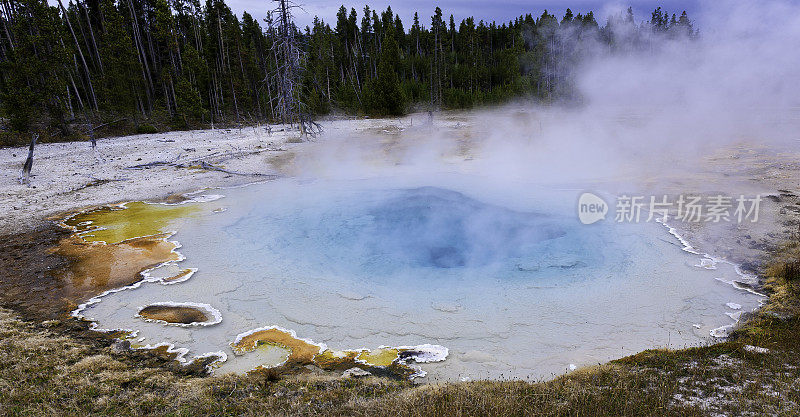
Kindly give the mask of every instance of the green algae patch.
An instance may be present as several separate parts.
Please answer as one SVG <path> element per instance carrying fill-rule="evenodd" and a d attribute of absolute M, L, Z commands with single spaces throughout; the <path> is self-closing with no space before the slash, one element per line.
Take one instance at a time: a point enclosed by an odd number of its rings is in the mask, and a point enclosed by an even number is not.
<path fill-rule="evenodd" d="M 285 364 L 290 358 L 292 354 L 292 350 L 281 344 L 268 342 L 260 342 L 253 351 L 249 352 L 250 355 L 254 355 L 256 360 L 257 360 L 261 363 L 250 372 L 265 369 L 273 368 Z"/>
<path fill-rule="evenodd" d="M 268 344 L 277 345 L 288 349 L 291 353 L 288 359 L 293 362 L 300 364 L 304 364 L 311 363 L 316 355 L 321 352 L 320 346 L 312 344 L 304 340 L 297 338 L 292 332 L 274 328 L 268 328 L 255 331 L 251 333 L 241 336 L 239 339 L 230 345 L 236 354 L 243 354 L 251 351 L 263 344 Z"/>
<path fill-rule="evenodd" d="M 314 364 L 325 370 L 346 369 L 355 365 L 355 360 L 359 353 L 358 351 L 335 351 L 328 349 L 317 355 L 314 359 Z"/>
<path fill-rule="evenodd" d="M 105 206 L 87 210 L 62 219 L 60 225 L 74 232 L 49 251 L 69 259 L 70 263 L 56 272 L 65 284 L 64 289 L 72 309 L 77 307 L 80 302 L 109 290 L 129 286 L 143 279 L 142 272 L 168 262 L 180 261 L 181 257 L 176 251 L 178 244 L 167 239 L 173 234 L 171 224 L 174 220 L 195 215 L 200 209 L 200 203 L 174 204 L 161 204 L 138 201 L 117 205 Z M 188 268 L 177 271 L 173 276 L 164 277 L 162 283 L 180 282 L 189 278 L 195 270 Z"/>
<path fill-rule="evenodd" d="M 192 215 L 198 210 L 198 206 L 194 204 L 168 205 L 164 204 L 154 204 L 139 201 L 117 206 L 106 206 L 80 213 L 65 220 L 63 224 L 72 229 L 80 235 L 82 239 L 88 242 L 104 242 L 108 244 L 113 244 L 139 237 L 159 234 L 168 231 L 169 222 L 175 219 Z"/>
<path fill-rule="evenodd" d="M 230 345 L 236 355 L 251 355 L 244 359 L 252 365 L 247 368 L 247 372 L 282 367 L 281 372 L 293 372 L 301 370 L 308 365 L 313 365 L 325 371 L 340 372 L 356 367 L 368 371 L 374 375 L 402 379 L 412 379 L 426 375 L 424 371 L 413 363 L 443 362 L 448 354 L 448 349 L 442 346 L 427 344 L 412 346 L 401 346 L 395 347 L 383 346 L 376 349 L 359 349 L 333 350 L 322 344 L 318 344 L 310 340 L 299 338 L 294 331 L 274 326 L 268 326 L 255 329 L 239 334 Z M 272 349 L 280 348 L 290 352 L 284 362 L 276 365 L 275 361 L 263 361 L 254 357 L 253 353 L 259 354 L 260 349 Z M 267 356 L 262 351 L 261 356 Z"/>
<path fill-rule="evenodd" d="M 356 358 L 357 361 L 360 361 L 368 365 L 386 367 L 392 364 L 399 358 L 400 352 L 398 349 L 390 348 L 380 348 L 369 351 L 366 350 L 361 352 Z"/>
<path fill-rule="evenodd" d="M 406 380 L 422 375 L 419 370 L 405 363 L 400 362 L 403 349 L 387 348 L 380 348 L 373 350 L 350 350 L 340 351 L 326 350 L 317 355 L 314 359 L 314 364 L 325 371 L 341 372 L 354 367 L 361 368 L 375 375 Z"/>
<path fill-rule="evenodd" d="M 418 374 L 416 369 L 400 361 L 404 348 L 382 348 L 371 350 L 352 350 L 336 351 L 328 349 L 299 338 L 293 332 L 277 328 L 262 328 L 240 335 L 231 346 L 236 355 L 253 355 L 270 356 L 266 354 L 276 349 L 284 349 L 289 352 L 284 361 L 277 364 L 275 360 L 267 361 L 259 361 L 258 366 L 250 368 L 250 372 L 262 370 L 282 365 L 297 366 L 302 366 L 313 364 L 326 371 L 341 371 L 355 367 L 359 367 L 375 374 L 404 379 L 409 379 Z"/>

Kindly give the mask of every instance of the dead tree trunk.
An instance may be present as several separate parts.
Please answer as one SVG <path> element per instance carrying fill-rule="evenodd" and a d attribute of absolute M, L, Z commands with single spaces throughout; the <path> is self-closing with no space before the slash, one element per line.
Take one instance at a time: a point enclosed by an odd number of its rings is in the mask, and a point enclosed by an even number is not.
<path fill-rule="evenodd" d="M 305 54 L 298 45 L 297 29 L 293 21 L 291 10 L 297 6 L 290 0 L 273 0 L 278 6 L 271 12 L 277 15 L 277 30 L 272 39 L 273 43 L 272 48 L 276 58 L 276 70 L 274 76 L 278 103 L 276 108 L 279 118 L 293 126 L 297 126 L 303 138 L 316 135 L 321 129 L 320 125 L 313 121 L 301 94 L 300 89 Z"/>
<path fill-rule="evenodd" d="M 29 152 L 21 174 L 20 181 L 23 184 L 29 184 L 33 161 L 34 155 L 34 148 L 36 143 L 38 139 L 38 134 L 33 134 L 31 142 L 29 146 Z"/>

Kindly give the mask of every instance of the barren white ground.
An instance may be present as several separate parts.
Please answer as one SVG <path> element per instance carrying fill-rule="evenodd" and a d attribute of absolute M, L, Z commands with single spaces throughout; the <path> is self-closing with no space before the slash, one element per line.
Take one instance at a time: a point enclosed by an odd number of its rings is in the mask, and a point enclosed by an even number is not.
<path fill-rule="evenodd" d="M 268 128 L 263 126 L 234 129 L 213 129 L 104 138 L 99 140 L 94 151 L 88 142 L 43 143 L 36 146 L 30 185 L 20 184 L 19 177 L 28 152 L 28 147 L 0 148 L 0 233 L 20 232 L 40 224 L 47 217 L 75 209 L 120 201 L 162 199 L 172 194 L 183 193 L 209 187 L 238 185 L 260 180 L 260 175 L 280 174 L 286 162 L 291 162 L 296 152 L 314 143 L 299 143 L 299 133 L 274 125 Z M 358 119 L 324 121 L 325 134 L 316 140 L 324 140 L 326 135 L 346 135 L 350 133 L 381 129 L 385 126 L 413 122 L 414 115 L 400 120 L 380 119 Z M 195 165 L 202 161 L 216 165 L 240 175 L 218 171 L 175 167 L 170 165 L 160 165 L 139 169 L 130 167 L 156 162 Z"/>

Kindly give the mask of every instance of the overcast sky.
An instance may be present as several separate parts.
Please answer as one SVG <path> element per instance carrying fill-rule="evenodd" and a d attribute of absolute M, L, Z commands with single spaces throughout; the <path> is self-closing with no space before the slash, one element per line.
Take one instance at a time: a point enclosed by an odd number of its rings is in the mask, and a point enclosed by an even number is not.
<path fill-rule="evenodd" d="M 297 10 L 295 16 L 299 26 L 309 25 L 315 15 L 320 17 L 331 26 L 335 25 L 337 11 L 342 4 L 348 9 L 353 8 L 357 10 L 360 21 L 364 4 L 383 12 L 389 4 L 395 13 L 399 13 L 407 30 L 410 26 L 413 12 L 419 12 L 421 23 L 430 27 L 430 18 L 436 6 L 440 6 L 447 20 L 452 13 L 457 23 L 468 16 L 474 16 L 476 20 L 506 22 L 526 13 L 531 13 L 538 17 L 545 9 L 561 18 L 568 6 L 575 14 L 593 11 L 601 26 L 605 21 L 605 17 L 613 10 L 631 5 L 638 17 L 649 17 L 650 12 L 659 6 L 671 13 L 686 10 L 691 15 L 699 9 L 699 0 L 629 0 L 625 2 L 618 2 L 591 0 L 514 0 L 510 1 L 496 0 L 443 0 L 439 1 L 423 0 L 389 1 L 384 0 L 352 2 L 344 2 L 340 0 L 296 0 L 298 4 L 302 4 L 305 11 Z M 227 4 L 240 16 L 244 10 L 260 20 L 265 16 L 266 8 L 274 7 L 272 0 L 226 0 Z"/>

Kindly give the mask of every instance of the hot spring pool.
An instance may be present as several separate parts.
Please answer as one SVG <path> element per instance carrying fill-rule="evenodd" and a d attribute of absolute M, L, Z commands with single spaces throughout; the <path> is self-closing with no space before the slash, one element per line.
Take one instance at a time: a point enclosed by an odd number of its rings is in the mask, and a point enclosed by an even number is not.
<path fill-rule="evenodd" d="M 731 324 L 738 313 L 756 308 L 760 298 L 728 284 L 739 277 L 732 266 L 720 262 L 715 269 L 700 266 L 700 256 L 682 251 L 682 244 L 657 223 L 617 224 L 611 219 L 587 226 L 578 222 L 574 205 L 581 190 L 555 190 L 532 186 L 514 186 L 512 191 L 478 185 L 479 179 L 443 175 L 435 179 L 308 180 L 287 179 L 221 191 L 226 198 L 200 204 L 200 214 L 170 222 L 185 258 L 179 265 L 198 269 L 188 280 L 172 285 L 152 283 L 107 295 L 79 313 L 97 321 L 99 328 L 136 330 L 137 343 L 154 345 L 163 341 L 188 350 L 187 358 L 221 350 L 229 357 L 215 372 L 244 371 L 262 364 L 273 365 L 286 361 L 287 351 L 279 349 L 234 356 L 230 346 L 241 333 L 271 325 L 295 331 L 296 335 L 335 350 L 435 344 L 450 349 L 446 361 L 422 364 L 432 380 L 495 378 L 545 378 L 576 366 L 595 364 L 654 347 L 680 347 L 708 342 L 710 330 Z M 208 326 L 174 326 L 145 321 L 135 315 L 143 306 L 163 302 L 193 303 L 217 310 L 222 322 Z"/>

